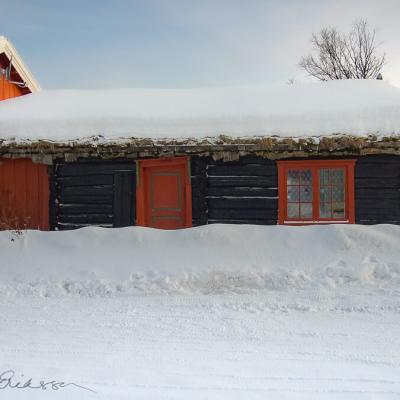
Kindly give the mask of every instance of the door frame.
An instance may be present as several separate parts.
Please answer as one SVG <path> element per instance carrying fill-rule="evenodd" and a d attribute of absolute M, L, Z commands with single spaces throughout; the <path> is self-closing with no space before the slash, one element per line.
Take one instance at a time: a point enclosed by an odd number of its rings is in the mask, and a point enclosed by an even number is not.
<path fill-rule="evenodd" d="M 192 199 L 190 171 L 190 157 L 184 156 L 180 157 L 175 157 L 155 159 L 136 160 L 136 226 L 146 226 L 146 190 L 143 177 L 144 177 L 144 172 L 146 168 L 168 166 L 175 166 L 184 167 L 184 199 L 185 214 L 184 212 L 185 220 L 183 226 L 185 228 L 192 227 Z"/>

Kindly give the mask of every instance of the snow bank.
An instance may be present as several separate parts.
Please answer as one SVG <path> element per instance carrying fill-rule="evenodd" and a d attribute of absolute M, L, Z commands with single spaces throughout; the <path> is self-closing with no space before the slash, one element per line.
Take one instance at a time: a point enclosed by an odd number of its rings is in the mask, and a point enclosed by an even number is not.
<path fill-rule="evenodd" d="M 307 84 L 283 85 L 284 86 L 201 89 L 132 89 L 99 91 L 69 90 L 46 91 L 6 101 L 0 103 L 0 139 L 21 141 L 45 139 L 60 142 L 65 142 L 100 135 L 106 140 L 125 140 L 132 137 L 141 138 L 194 138 L 215 137 L 222 134 L 234 137 L 276 135 L 285 137 L 314 136 L 327 136 L 340 133 L 361 136 L 372 134 L 387 136 L 400 134 L 400 89 L 381 81 L 363 80 L 349 80 Z"/>
<path fill-rule="evenodd" d="M 400 226 L 387 225 L 373 226 L 340 225 L 301 227 L 233 225 L 210 225 L 186 230 L 168 231 L 137 227 L 114 229 L 91 227 L 74 231 L 58 232 L 27 231 L 21 236 L 11 232 L 0 232 L 0 294 L 39 294 L 43 296 L 75 295 L 82 296 L 106 296 L 128 293 L 202 293 L 247 292 L 260 289 L 273 290 L 316 288 L 330 289 L 345 285 L 362 285 L 376 288 L 387 287 L 398 288 L 400 283 Z"/>

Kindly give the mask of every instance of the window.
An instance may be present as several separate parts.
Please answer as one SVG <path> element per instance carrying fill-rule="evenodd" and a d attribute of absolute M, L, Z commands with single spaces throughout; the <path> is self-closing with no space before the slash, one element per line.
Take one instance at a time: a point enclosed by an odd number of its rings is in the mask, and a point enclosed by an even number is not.
<path fill-rule="evenodd" d="M 278 161 L 279 187 L 279 224 L 336 223 L 354 223 L 354 168 L 355 160 L 303 160 L 301 161 Z"/>

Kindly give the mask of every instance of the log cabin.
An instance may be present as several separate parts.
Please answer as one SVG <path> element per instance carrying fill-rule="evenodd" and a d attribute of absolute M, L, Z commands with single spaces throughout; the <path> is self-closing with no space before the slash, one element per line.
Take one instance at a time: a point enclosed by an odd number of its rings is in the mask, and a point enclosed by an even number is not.
<path fill-rule="evenodd" d="M 163 229 L 177 229 L 213 223 L 302 225 L 309 224 L 400 224 L 400 89 L 379 81 L 328 82 L 277 88 L 243 88 L 175 90 L 135 89 L 108 91 L 42 91 L 10 42 L 0 38 L 1 87 L 4 101 L 0 103 L 0 227 L 7 229 L 67 230 L 93 225 L 108 227 L 145 226 Z M 22 99 L 9 99 L 26 94 Z"/>

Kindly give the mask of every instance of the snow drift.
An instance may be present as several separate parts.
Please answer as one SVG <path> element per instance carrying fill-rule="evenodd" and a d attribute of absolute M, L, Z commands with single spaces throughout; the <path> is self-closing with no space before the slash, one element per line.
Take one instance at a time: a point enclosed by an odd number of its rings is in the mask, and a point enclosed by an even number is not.
<path fill-rule="evenodd" d="M 341 225 L 298 227 L 235 225 L 210 225 L 185 230 L 167 231 L 138 227 L 111 229 L 91 227 L 73 231 L 59 232 L 28 231 L 20 235 L 10 232 L 0 232 L 0 293 L 5 294 L 39 294 L 43 296 L 75 295 L 82 296 L 108 296 L 127 293 L 200 293 L 247 292 L 260 289 L 273 290 L 313 288 L 332 288 L 345 285 L 360 285 L 378 288 L 398 288 L 400 283 L 400 226 L 386 225 L 371 226 Z"/>
<path fill-rule="evenodd" d="M 400 89 L 381 81 L 363 80 L 347 80 L 316 83 L 260 87 L 185 89 L 146 89 L 96 90 L 49 90 L 6 101 L 0 103 L 0 139 L 11 141 L 36 141 L 42 139 L 59 142 L 65 142 L 102 135 L 103 140 L 126 140 L 130 138 L 193 138 L 216 137 L 223 134 L 234 137 L 261 136 L 304 137 L 344 134 L 363 136 L 373 134 L 381 136 L 400 135 Z"/>

